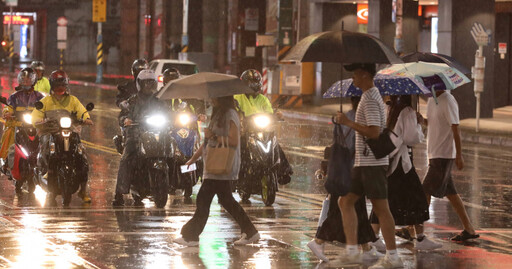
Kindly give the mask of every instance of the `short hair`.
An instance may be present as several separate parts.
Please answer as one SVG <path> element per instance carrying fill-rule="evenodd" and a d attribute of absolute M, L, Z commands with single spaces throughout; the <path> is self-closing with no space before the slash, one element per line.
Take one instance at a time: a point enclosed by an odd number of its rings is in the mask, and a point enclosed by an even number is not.
<path fill-rule="evenodd" d="M 352 72 L 358 69 L 361 69 L 369 73 L 373 76 L 375 76 L 376 72 L 376 65 L 372 63 L 351 63 L 353 64 L 346 65 L 344 66 L 345 70 Z"/>

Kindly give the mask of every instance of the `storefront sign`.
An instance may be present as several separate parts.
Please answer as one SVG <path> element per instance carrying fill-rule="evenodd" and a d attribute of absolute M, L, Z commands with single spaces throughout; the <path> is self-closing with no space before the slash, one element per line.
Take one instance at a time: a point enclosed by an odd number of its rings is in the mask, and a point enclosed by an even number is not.
<path fill-rule="evenodd" d="M 289 46 L 293 45 L 292 43 L 293 17 L 293 0 L 280 0 L 279 7 L 279 28 L 278 39 L 279 49 L 285 46 Z"/>
<path fill-rule="evenodd" d="M 33 24 L 33 20 L 32 16 L 23 16 L 15 15 L 13 16 L 12 17 L 12 24 L 17 25 L 28 25 Z M 9 15 L 4 15 L 4 24 L 10 24 L 11 22 L 11 16 Z"/>
<path fill-rule="evenodd" d="M 358 4 L 357 7 L 357 23 L 360 24 L 367 24 L 368 22 L 368 4 Z"/>
<path fill-rule="evenodd" d="M 260 47 L 263 46 L 274 46 L 275 44 L 275 39 L 274 35 L 261 35 L 257 34 L 256 37 L 256 46 Z"/>

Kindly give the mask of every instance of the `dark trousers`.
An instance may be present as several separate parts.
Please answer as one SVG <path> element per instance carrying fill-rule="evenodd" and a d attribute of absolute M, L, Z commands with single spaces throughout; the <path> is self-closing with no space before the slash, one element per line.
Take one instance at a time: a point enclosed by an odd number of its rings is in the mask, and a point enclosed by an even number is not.
<path fill-rule="evenodd" d="M 131 184 L 133 184 L 134 180 L 137 176 L 138 169 L 140 168 L 140 159 L 138 155 L 139 150 L 138 129 L 134 128 L 128 128 L 127 131 L 124 151 L 120 161 L 116 185 L 116 194 L 129 194 Z"/>
<path fill-rule="evenodd" d="M 235 220 L 239 224 L 242 233 L 246 233 L 248 238 L 254 235 L 257 231 L 253 224 L 239 203 L 233 198 L 230 186 L 230 182 L 227 180 L 223 180 L 205 179 L 202 184 L 197 196 L 196 205 L 196 210 L 192 218 L 182 228 L 181 233 L 184 239 L 188 241 L 199 241 L 199 236 L 203 231 L 208 219 L 210 211 L 210 206 L 214 195 L 217 195 L 219 202 L 224 208 Z"/>

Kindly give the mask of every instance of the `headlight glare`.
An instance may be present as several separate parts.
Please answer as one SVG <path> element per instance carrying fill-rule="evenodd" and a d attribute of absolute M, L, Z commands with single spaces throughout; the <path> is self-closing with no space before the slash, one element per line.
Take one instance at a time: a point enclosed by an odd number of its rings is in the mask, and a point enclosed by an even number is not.
<path fill-rule="evenodd" d="M 24 114 L 23 116 L 23 120 L 28 124 L 32 124 L 32 118 L 31 114 Z"/>
<path fill-rule="evenodd" d="M 179 113 L 178 119 L 179 123 L 184 126 L 190 123 L 191 119 L 190 115 L 189 115 L 185 113 L 181 113 L 180 115 Z"/>
<path fill-rule="evenodd" d="M 70 128 L 72 123 L 71 118 L 67 117 L 62 117 L 60 120 L 60 124 L 61 128 Z"/>
<path fill-rule="evenodd" d="M 260 115 L 262 116 L 257 116 L 254 118 L 254 122 L 257 127 L 260 128 L 266 128 L 270 123 L 270 117 L 265 115 Z"/>
<path fill-rule="evenodd" d="M 146 119 L 146 123 L 151 126 L 159 128 L 165 125 L 166 123 L 166 118 L 162 115 L 152 115 Z"/>

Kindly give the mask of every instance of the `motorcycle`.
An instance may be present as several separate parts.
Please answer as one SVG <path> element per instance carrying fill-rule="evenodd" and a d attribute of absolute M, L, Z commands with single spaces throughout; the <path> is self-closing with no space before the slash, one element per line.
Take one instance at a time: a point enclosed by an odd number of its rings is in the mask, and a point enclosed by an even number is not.
<path fill-rule="evenodd" d="M 72 127 L 82 125 L 84 122 L 83 117 L 85 113 L 79 117 L 74 113 L 67 114 L 58 112 L 60 116 L 47 118 L 47 113 L 45 113 L 45 121 L 41 125 L 43 132 L 47 132 L 50 134 L 49 139 L 48 173 L 46 178 L 39 166 L 34 169 L 35 181 L 41 188 L 50 193 L 63 196 L 63 206 L 69 206 L 72 194 L 78 191 L 80 184 L 87 179 L 88 168 L 85 153 L 85 148 L 81 142 L 79 133 Z M 95 108 L 93 102 L 86 105 L 86 111 L 91 111 Z M 40 110 L 44 107 L 40 101 L 35 104 L 36 109 Z M 49 181 L 56 182 L 55 186 L 49 186 Z"/>
<path fill-rule="evenodd" d="M 280 163 L 279 155 L 277 151 L 277 139 L 272 127 L 274 120 L 272 116 L 267 114 L 256 114 L 248 117 L 244 120 L 245 134 L 241 140 L 242 146 L 242 162 L 239 177 L 236 188 L 242 200 L 247 201 L 252 194 L 260 194 L 265 205 L 269 206 L 273 204 L 278 190 L 277 170 Z"/>
<path fill-rule="evenodd" d="M 28 110 L 24 111 L 15 111 L 15 117 L 19 124 L 15 129 L 14 152 L 10 153 L 14 155 L 8 158 L 11 163 L 8 169 L 5 173 L 11 179 L 15 179 L 16 192 L 20 192 L 26 181 L 28 190 L 29 193 L 33 193 L 35 189 L 35 184 L 33 176 L 33 169 L 36 165 L 37 159 L 36 159 L 39 149 L 39 140 L 36 129 L 32 126 L 32 120 L 31 111 Z M 7 105 L 6 98 L 4 97 L 0 97 L 0 102 Z M 0 158 L 0 164 L 3 168 L 6 161 Z"/>
<path fill-rule="evenodd" d="M 174 157 L 171 172 L 170 194 L 174 194 L 176 189 L 184 189 L 184 197 L 188 198 L 191 196 L 193 188 L 202 174 L 203 165 L 202 160 L 199 160 L 188 168 L 185 164 L 192 156 L 199 146 L 199 137 L 197 123 L 197 117 L 185 108 L 187 107 L 187 102 L 182 102 L 179 107 L 177 112 L 174 126 L 171 131 L 171 135 L 176 144 Z"/>
<path fill-rule="evenodd" d="M 174 148 L 175 146 L 170 135 L 170 123 L 168 117 L 162 114 L 152 114 L 144 117 L 143 121 L 138 123 L 134 122 L 131 126 L 139 126 L 141 129 L 138 149 L 141 159 L 144 160 L 142 169 L 137 170 L 143 171 L 141 177 L 143 181 L 135 187 L 142 199 L 147 194 L 151 194 L 157 208 L 162 208 L 166 205 L 168 197 L 169 181 L 169 166 L 168 164 L 173 157 Z"/>

